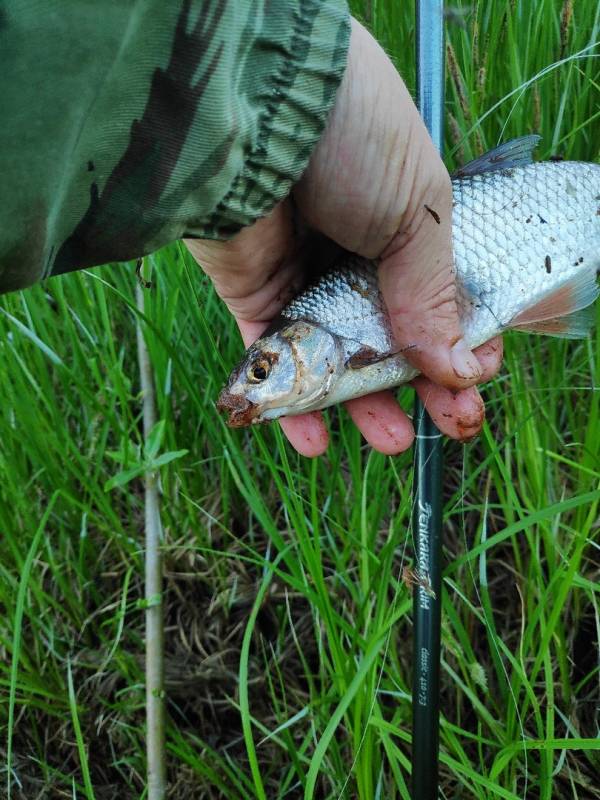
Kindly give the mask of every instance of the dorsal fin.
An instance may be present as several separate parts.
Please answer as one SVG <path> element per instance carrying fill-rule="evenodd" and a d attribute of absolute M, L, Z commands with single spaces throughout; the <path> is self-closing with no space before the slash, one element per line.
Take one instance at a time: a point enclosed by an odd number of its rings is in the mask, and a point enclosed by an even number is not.
<path fill-rule="evenodd" d="M 459 169 L 452 175 L 452 179 L 471 177 L 485 173 L 525 166 L 533 163 L 533 151 L 541 139 L 539 135 L 533 134 L 517 138 L 504 143 L 473 160 Z"/>

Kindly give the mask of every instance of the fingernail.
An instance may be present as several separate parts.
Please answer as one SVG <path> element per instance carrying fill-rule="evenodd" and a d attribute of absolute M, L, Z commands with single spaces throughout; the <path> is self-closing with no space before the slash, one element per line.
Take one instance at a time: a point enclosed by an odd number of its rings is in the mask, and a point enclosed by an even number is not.
<path fill-rule="evenodd" d="M 476 357 L 467 346 L 465 342 L 461 339 L 450 349 L 450 361 L 455 375 L 462 380 L 475 381 L 480 378 L 483 373 L 481 366 Z"/>

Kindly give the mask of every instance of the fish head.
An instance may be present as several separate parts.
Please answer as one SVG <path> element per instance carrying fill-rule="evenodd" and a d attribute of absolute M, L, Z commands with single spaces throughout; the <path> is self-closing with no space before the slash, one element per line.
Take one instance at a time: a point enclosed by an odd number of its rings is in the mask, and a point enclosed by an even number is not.
<path fill-rule="evenodd" d="M 343 368 L 343 351 L 335 336 L 320 325 L 300 320 L 287 323 L 277 331 L 259 339 L 248 349 L 242 362 L 232 373 L 218 400 L 217 409 L 228 413 L 228 424 L 234 428 L 278 418 L 282 416 L 299 414 L 313 409 L 329 391 L 332 384 Z"/>

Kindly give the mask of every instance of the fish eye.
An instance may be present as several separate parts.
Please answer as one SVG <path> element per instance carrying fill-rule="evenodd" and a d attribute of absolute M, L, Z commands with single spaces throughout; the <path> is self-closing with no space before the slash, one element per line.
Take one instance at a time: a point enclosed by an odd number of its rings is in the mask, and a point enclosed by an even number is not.
<path fill-rule="evenodd" d="M 253 362 L 248 371 L 248 379 L 253 383 L 258 383 L 263 381 L 267 378 L 270 371 L 271 365 L 268 360 L 262 358 Z"/>

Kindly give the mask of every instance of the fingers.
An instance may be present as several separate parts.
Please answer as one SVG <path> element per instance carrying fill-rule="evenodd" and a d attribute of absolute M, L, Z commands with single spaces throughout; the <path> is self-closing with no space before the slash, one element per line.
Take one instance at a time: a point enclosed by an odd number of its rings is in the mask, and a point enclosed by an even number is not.
<path fill-rule="evenodd" d="M 421 400 L 427 409 L 433 421 L 440 431 L 451 438 L 464 442 L 471 440 L 479 433 L 485 417 L 485 413 L 483 401 L 477 389 L 473 387 L 454 393 L 438 385 L 423 377 L 419 377 L 412 382 Z"/>
<path fill-rule="evenodd" d="M 450 437 L 464 442 L 468 441 L 478 434 L 484 421 L 484 404 L 476 388 L 470 387 L 456 393 L 435 384 L 427 378 L 421 376 L 411 381 L 434 422 L 441 432 Z M 482 367 L 481 381 L 490 380 L 500 368 L 503 349 L 501 336 L 479 347 L 475 352 Z"/>
<path fill-rule="evenodd" d="M 392 393 L 385 391 L 348 401 L 345 405 L 352 419 L 368 443 L 376 450 L 386 455 L 396 455 L 408 449 L 413 443 L 415 434 L 411 421 L 398 405 Z M 447 436 L 464 442 L 468 441 L 478 434 L 484 419 L 484 406 L 477 389 L 473 387 L 454 393 L 420 376 L 412 382 L 438 428 Z M 280 424 L 291 445 L 302 455 L 308 457 L 318 457 L 326 451 L 329 439 L 321 412 L 313 412 L 308 414 L 280 419 Z M 482 381 L 492 379 L 500 367 L 502 358 L 502 338 L 498 337 L 477 349 L 476 354 L 482 366 Z M 245 343 L 250 344 L 264 330 L 264 323 L 249 323 L 241 321 L 240 326 Z"/>
<path fill-rule="evenodd" d="M 381 453 L 388 455 L 397 455 L 410 447 L 414 439 L 414 432 L 410 420 L 398 405 L 391 392 L 381 392 L 347 402 L 346 407 L 353 421 L 360 430 L 368 444 Z M 312 457 L 321 455 L 326 451 L 328 444 L 328 436 L 321 412 L 313 412 L 302 416 L 284 418 L 280 420 L 281 427 L 292 445 L 301 455 Z"/>
<path fill-rule="evenodd" d="M 280 422 L 281 427 L 292 446 L 302 455 L 308 457 L 316 457 L 325 453 L 329 442 L 329 436 L 321 412 L 313 412 L 299 416 L 282 418 Z"/>
<path fill-rule="evenodd" d="M 262 321 L 250 321 L 242 319 L 236 319 L 237 324 L 245 347 L 248 348 L 252 343 L 258 339 L 268 326 L 268 322 Z"/>
<path fill-rule="evenodd" d="M 497 374 L 501 367 L 503 355 L 503 340 L 501 336 L 497 336 L 475 349 L 474 352 L 482 368 L 482 373 L 480 381 L 482 383 L 489 381 Z"/>
<path fill-rule="evenodd" d="M 407 416 L 398 405 L 392 393 L 385 391 L 359 398 L 346 402 L 346 407 L 352 419 L 357 426 L 368 443 L 375 449 L 387 455 L 396 455 L 409 448 L 414 440 L 414 433 L 412 424 Z"/>
<path fill-rule="evenodd" d="M 413 443 L 415 434 L 411 421 L 398 405 L 391 392 L 380 392 L 350 401 L 345 404 L 351 417 L 368 443 L 375 449 L 387 455 L 396 455 L 409 448 Z M 466 441 L 477 435 L 483 423 L 484 415 L 483 403 L 477 390 L 473 387 L 454 393 L 420 376 L 412 382 L 440 431 L 451 438 Z M 477 348 L 475 352 L 482 369 L 481 381 L 491 380 L 501 366 L 503 348 L 500 336 Z"/>
<path fill-rule="evenodd" d="M 368 443 L 375 449 L 387 455 L 396 455 L 408 449 L 413 443 L 415 434 L 411 421 L 398 405 L 392 393 L 385 391 L 348 401 L 345 405 L 352 419 Z M 412 382 L 436 425 L 443 434 L 463 442 L 468 441 L 479 433 L 484 419 L 484 409 L 483 402 L 476 388 L 470 387 L 460 392 L 453 392 L 435 384 L 421 375 Z M 327 450 L 329 438 L 321 412 L 313 412 L 308 414 L 280 419 L 280 424 L 290 443 L 302 456 L 313 457 L 321 455 Z M 502 338 L 498 337 L 477 348 L 475 352 L 482 369 L 481 380 L 488 381 L 496 374 L 501 365 L 503 350 Z M 240 332 L 247 347 L 264 331 L 265 323 L 239 321 Z"/>

